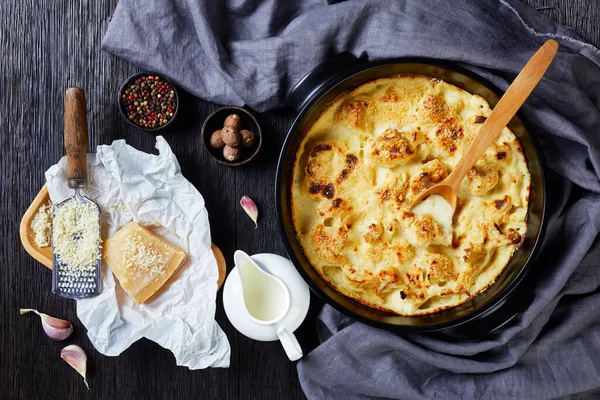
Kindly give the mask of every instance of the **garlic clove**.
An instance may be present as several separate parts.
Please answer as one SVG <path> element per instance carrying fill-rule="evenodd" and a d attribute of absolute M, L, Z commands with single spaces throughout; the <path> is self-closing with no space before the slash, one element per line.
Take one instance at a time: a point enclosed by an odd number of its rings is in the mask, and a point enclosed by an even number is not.
<path fill-rule="evenodd" d="M 249 217 L 252 219 L 255 224 L 255 230 L 257 227 L 258 211 L 257 207 L 255 203 L 251 198 L 247 196 L 243 196 L 240 201 L 240 204 Z"/>
<path fill-rule="evenodd" d="M 84 382 L 89 391 L 89 386 L 86 379 L 87 363 L 87 356 L 84 350 L 80 347 L 76 345 L 69 345 L 62 349 L 60 357 L 65 361 L 74 369 L 84 378 Z"/>
<path fill-rule="evenodd" d="M 70 336 L 73 330 L 73 327 L 71 323 L 65 320 L 59 319 L 40 312 L 34 309 L 20 309 L 20 313 L 21 315 L 29 312 L 33 312 L 40 316 L 42 322 L 42 326 L 47 336 L 54 340 L 59 341 L 64 340 Z"/>

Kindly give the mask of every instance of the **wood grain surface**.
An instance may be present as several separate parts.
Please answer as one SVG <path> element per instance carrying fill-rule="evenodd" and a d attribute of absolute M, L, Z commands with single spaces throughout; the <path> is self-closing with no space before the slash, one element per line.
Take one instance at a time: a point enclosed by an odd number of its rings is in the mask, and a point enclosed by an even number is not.
<path fill-rule="evenodd" d="M 135 129 L 122 120 L 117 109 L 116 96 L 120 82 L 139 69 L 101 51 L 100 42 L 118 0 L 70 1 L 2 0 L 0 6 L 0 148 L 4 150 L 0 160 L 0 234 L 2 239 L 0 285 L 0 398 L 13 399 L 164 399 L 195 398 L 218 399 L 288 399 L 303 398 L 294 363 L 288 361 L 280 344 L 254 342 L 237 333 L 224 316 L 220 294 L 217 300 L 217 320 L 229 338 L 232 350 L 230 368 L 193 371 L 177 366 L 170 352 L 147 340 L 140 340 L 118 357 L 102 356 L 94 350 L 77 318 L 74 302 L 51 295 L 51 271 L 41 266 L 24 251 L 19 242 L 19 220 L 44 182 L 43 172 L 65 154 L 62 141 L 64 92 L 67 87 L 76 86 L 84 88 L 87 94 L 90 149 L 123 138 L 140 150 L 154 152 L 155 135 Z M 273 193 L 276 161 L 284 138 L 293 116 L 291 110 L 258 115 L 265 139 L 262 151 L 257 160 L 246 167 L 233 169 L 215 163 L 202 149 L 200 127 L 205 117 L 218 107 L 183 94 L 179 119 L 164 135 L 178 157 L 183 173 L 204 195 L 209 213 L 214 242 L 221 248 L 230 266 L 234 249 L 242 249 L 249 253 L 266 252 L 285 254 L 279 237 Z M 597 0 L 526 0 L 529 4 L 556 20 L 571 27 L 587 41 L 600 46 L 600 7 Z M 38 309 L 51 315 L 67 319 L 74 323 L 75 333 L 65 343 L 55 342 L 45 336 L 36 315 L 19 315 L 19 307 Z M 80 344 L 88 354 L 88 379 L 91 389 L 87 391 L 80 377 L 58 355 L 66 343 Z M 313 296 L 310 314 L 296 334 L 306 353 L 316 345 L 316 315 L 322 303 Z M 255 230 L 253 224 L 237 203 L 244 194 L 253 197 L 260 210 L 259 228 Z"/>

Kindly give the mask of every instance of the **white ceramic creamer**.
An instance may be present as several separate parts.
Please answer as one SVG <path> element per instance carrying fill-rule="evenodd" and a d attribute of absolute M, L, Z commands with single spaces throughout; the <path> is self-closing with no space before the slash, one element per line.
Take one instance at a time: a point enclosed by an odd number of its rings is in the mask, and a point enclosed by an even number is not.
<path fill-rule="evenodd" d="M 295 336 L 284 326 L 279 326 L 279 324 L 289 312 L 291 299 L 289 290 L 283 281 L 263 270 L 247 253 L 237 250 L 234 255 L 234 261 L 238 269 L 242 284 L 243 294 L 243 302 L 250 318 L 256 323 L 262 325 L 277 325 L 277 335 L 282 344 L 287 355 L 293 362 L 303 356 L 302 350 Z"/>
<path fill-rule="evenodd" d="M 289 302 L 288 295 L 285 289 L 279 281 L 255 266 L 250 260 L 240 257 L 240 263 L 235 265 L 238 267 L 242 283 L 244 294 L 244 302 L 249 313 L 253 317 L 258 320 L 265 321 L 275 320 L 284 313 Z"/>

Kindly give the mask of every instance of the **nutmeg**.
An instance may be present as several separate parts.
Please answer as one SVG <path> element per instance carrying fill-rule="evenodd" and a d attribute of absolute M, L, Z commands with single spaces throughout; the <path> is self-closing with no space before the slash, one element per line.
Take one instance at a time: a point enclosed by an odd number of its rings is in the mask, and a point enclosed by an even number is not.
<path fill-rule="evenodd" d="M 239 147 L 232 147 L 228 145 L 224 145 L 226 146 L 223 149 L 223 154 L 224 158 L 228 161 L 233 161 L 237 160 L 240 156 L 243 150 Z"/>
<path fill-rule="evenodd" d="M 210 145 L 214 148 L 219 149 L 224 147 L 225 143 L 222 138 L 221 134 L 221 130 L 216 130 L 211 134 L 210 141 Z"/>
<path fill-rule="evenodd" d="M 248 130 L 242 130 L 238 133 L 240 133 L 241 139 L 241 145 L 244 147 L 251 147 L 255 142 L 255 137 L 254 133 Z"/>
<path fill-rule="evenodd" d="M 235 129 L 230 126 L 226 126 L 222 128 L 221 133 L 221 137 L 224 143 L 229 146 L 234 147 L 239 146 L 241 142 L 241 138 L 239 132 Z"/>
<path fill-rule="evenodd" d="M 229 114 L 231 115 L 227 116 L 224 122 L 223 126 L 226 127 L 230 127 L 234 129 L 235 131 L 239 131 L 241 127 L 241 118 L 236 114 Z"/>

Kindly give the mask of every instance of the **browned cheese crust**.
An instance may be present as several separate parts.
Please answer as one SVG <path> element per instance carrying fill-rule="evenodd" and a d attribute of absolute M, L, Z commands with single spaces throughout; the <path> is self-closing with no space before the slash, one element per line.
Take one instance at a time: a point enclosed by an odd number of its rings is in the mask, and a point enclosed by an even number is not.
<path fill-rule="evenodd" d="M 517 137 L 507 127 L 471 170 L 461 186 L 451 232 L 447 233 L 435 218 L 410 212 L 408 206 L 419 192 L 446 178 L 491 112 L 489 104 L 482 98 L 442 81 L 423 76 L 399 75 L 372 81 L 340 96 L 325 109 L 307 132 L 296 154 L 293 180 L 291 185 L 293 218 L 297 237 L 309 262 L 325 281 L 337 291 L 370 307 L 406 316 L 423 315 L 459 305 L 487 288 L 502 271 L 521 244 L 525 235 L 530 182 L 526 161 Z"/>

